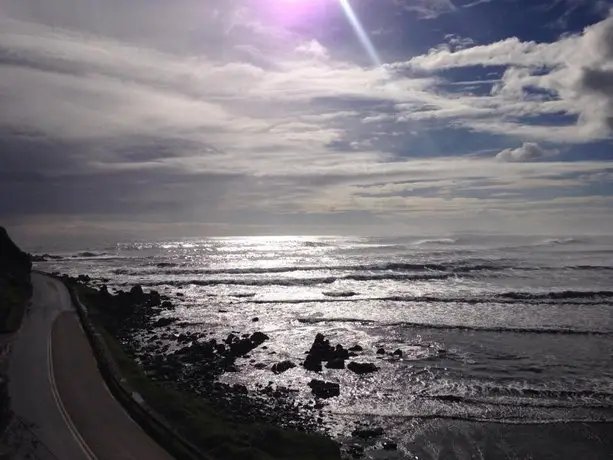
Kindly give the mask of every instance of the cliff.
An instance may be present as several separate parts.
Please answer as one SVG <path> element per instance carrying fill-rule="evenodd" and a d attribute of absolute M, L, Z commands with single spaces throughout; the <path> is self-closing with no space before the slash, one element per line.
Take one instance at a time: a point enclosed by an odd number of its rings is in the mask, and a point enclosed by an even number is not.
<path fill-rule="evenodd" d="M 21 250 L 12 240 L 5 228 L 0 227 L 0 277 L 13 283 L 22 284 L 22 283 L 29 284 L 32 265 L 29 255 Z"/>
<path fill-rule="evenodd" d="M 31 277 L 31 272 L 32 264 L 29 255 L 21 250 L 12 240 L 5 229 L 0 226 L 0 333 L 14 332 L 19 328 L 27 302 L 32 292 Z"/>

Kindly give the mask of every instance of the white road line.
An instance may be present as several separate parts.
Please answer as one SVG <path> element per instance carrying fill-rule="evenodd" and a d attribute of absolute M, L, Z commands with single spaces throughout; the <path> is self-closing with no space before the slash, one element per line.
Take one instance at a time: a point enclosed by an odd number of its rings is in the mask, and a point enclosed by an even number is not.
<path fill-rule="evenodd" d="M 88 460 L 97 460 L 97 458 L 88 446 L 74 425 L 63 404 L 57 388 L 53 370 L 52 351 L 52 337 L 50 333 L 48 340 L 47 352 L 48 376 L 52 394 L 58 408 L 63 419 L 71 433 L 79 445 Z"/>

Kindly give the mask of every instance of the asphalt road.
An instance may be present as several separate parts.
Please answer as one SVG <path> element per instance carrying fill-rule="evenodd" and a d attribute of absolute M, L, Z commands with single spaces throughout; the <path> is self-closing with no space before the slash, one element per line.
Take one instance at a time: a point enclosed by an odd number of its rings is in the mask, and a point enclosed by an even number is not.
<path fill-rule="evenodd" d="M 9 371 L 9 392 L 16 421 L 9 432 L 9 443 L 18 447 L 15 459 L 26 458 L 73 460 L 115 460 L 130 459 L 171 460 L 171 456 L 151 439 L 128 415 L 107 389 L 99 372 L 91 350 L 65 287 L 58 281 L 42 275 L 33 274 L 34 294 L 22 326 L 13 345 Z"/>

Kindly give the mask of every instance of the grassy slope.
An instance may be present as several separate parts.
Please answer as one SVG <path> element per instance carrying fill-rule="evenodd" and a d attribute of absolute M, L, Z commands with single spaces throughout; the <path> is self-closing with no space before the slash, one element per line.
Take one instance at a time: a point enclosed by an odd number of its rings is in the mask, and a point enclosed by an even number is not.
<path fill-rule="evenodd" d="M 97 299 L 92 290 L 80 287 L 79 295 L 88 307 L 92 321 L 104 337 L 123 375 L 153 409 L 164 417 L 187 439 L 213 458 L 220 460 L 240 459 L 249 460 L 291 460 L 331 460 L 340 458 L 337 444 L 324 436 L 308 434 L 263 424 L 238 424 L 226 419 L 223 414 L 218 413 L 204 400 L 147 379 L 141 368 L 127 355 L 119 342 L 103 327 L 104 319 L 96 305 Z"/>

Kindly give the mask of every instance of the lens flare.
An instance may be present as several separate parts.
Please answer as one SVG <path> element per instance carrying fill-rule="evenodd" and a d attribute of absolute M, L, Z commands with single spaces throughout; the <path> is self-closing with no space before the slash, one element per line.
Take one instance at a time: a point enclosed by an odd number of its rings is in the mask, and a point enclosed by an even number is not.
<path fill-rule="evenodd" d="M 350 0 L 340 0 L 341 5 L 351 25 L 372 61 L 377 66 L 381 66 L 382 63 L 374 46 L 363 27 L 358 17 L 354 11 L 349 1 Z"/>
<path fill-rule="evenodd" d="M 301 24 L 315 23 L 320 20 L 320 17 L 325 8 L 326 4 L 329 4 L 329 0 L 257 0 L 256 4 L 258 12 L 264 15 L 269 21 L 284 26 L 291 26 Z"/>

